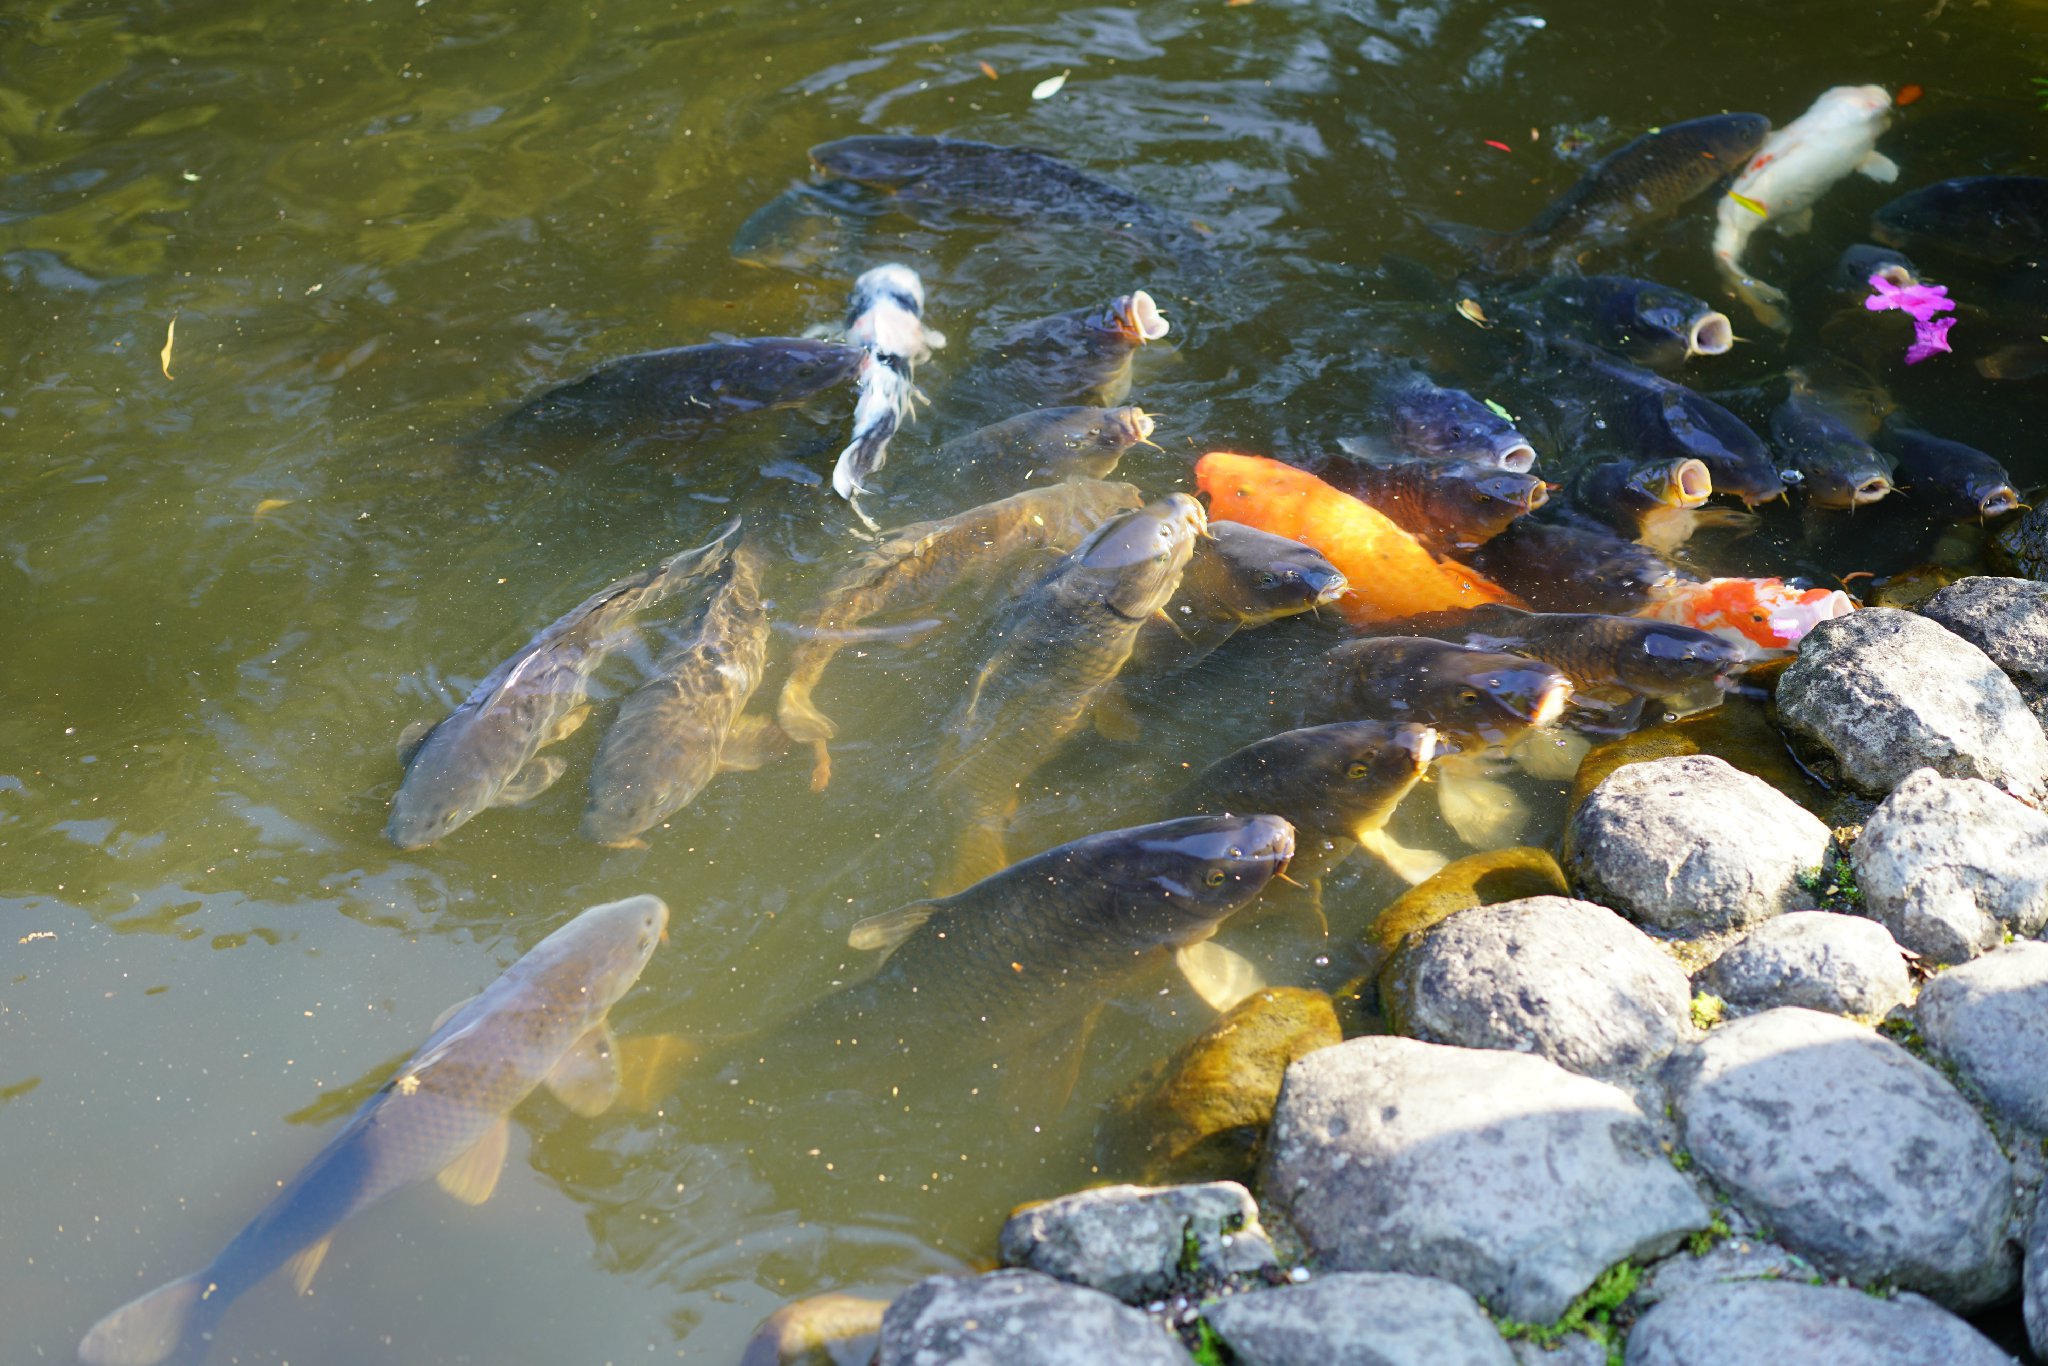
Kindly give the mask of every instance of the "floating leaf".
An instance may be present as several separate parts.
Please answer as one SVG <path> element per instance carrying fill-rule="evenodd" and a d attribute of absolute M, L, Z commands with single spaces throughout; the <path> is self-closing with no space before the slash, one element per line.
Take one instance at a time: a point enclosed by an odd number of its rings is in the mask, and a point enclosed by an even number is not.
<path fill-rule="evenodd" d="M 1761 202 L 1749 196 L 1730 191 L 1727 197 L 1742 207 L 1761 217 L 1767 217 L 1767 209 Z"/>
<path fill-rule="evenodd" d="M 1512 423 L 1517 421 L 1514 415 L 1498 402 L 1491 399 L 1486 399 L 1483 404 L 1492 412 L 1506 421 Z"/>
<path fill-rule="evenodd" d="M 978 63 L 979 70 L 989 79 L 993 81 L 998 79 L 998 73 L 995 67 L 989 62 L 981 59 Z"/>
<path fill-rule="evenodd" d="M 1491 139 L 1487 139 L 1484 144 L 1504 152 L 1511 152 L 1512 149 L 1509 144 L 1501 141 Z"/>
<path fill-rule="evenodd" d="M 1069 70 L 1042 81 L 1033 87 L 1031 94 L 1032 100 L 1044 100 L 1054 95 L 1064 86 L 1071 72 Z"/>
<path fill-rule="evenodd" d="M 1925 95 L 1924 88 L 1917 84 L 1908 84 L 1900 88 L 1895 102 L 1897 106 L 1903 108 L 1916 102 Z"/>
<path fill-rule="evenodd" d="M 160 363 L 164 377 L 168 380 L 172 378 L 170 367 L 173 352 L 175 329 L 175 314 L 167 327 L 166 341 L 160 353 Z"/>
<path fill-rule="evenodd" d="M 1494 324 L 1485 314 L 1480 304 L 1475 299 L 1468 298 L 1459 300 L 1455 310 L 1464 318 L 1483 328 L 1491 328 Z"/>
<path fill-rule="evenodd" d="M 261 517 L 270 512 L 290 505 L 293 500 L 277 498 L 266 498 L 256 503 L 252 516 Z"/>

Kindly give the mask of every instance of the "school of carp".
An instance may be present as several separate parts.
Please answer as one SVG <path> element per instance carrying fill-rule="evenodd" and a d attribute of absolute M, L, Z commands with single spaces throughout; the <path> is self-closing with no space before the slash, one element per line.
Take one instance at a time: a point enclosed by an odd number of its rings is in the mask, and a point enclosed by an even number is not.
<path fill-rule="evenodd" d="M 500 662 L 449 715 L 406 732 L 386 835 L 399 850 L 426 850 L 568 776 L 552 744 L 598 725 L 580 834 L 603 845 L 638 846 L 724 775 L 807 758 L 814 790 L 834 781 L 833 660 L 852 645 L 931 630 L 980 631 L 982 662 L 940 719 L 927 791 L 953 855 L 934 883 L 853 927 L 851 946 L 885 955 L 874 974 L 833 991 L 769 1033 L 704 1051 L 688 1074 L 742 1084 L 817 1037 L 945 1070 L 1084 1034 L 1103 1001 L 1176 964 L 1206 1003 L 1225 1011 L 1266 983 L 1211 936 L 1282 879 L 1320 915 L 1320 881 L 1355 850 L 1416 884 L 1460 852 L 1401 844 L 1389 820 L 1424 785 L 1451 833 L 1480 851 L 1521 842 L 1515 770 L 1568 782 L 1587 748 L 1652 720 L 1715 708 L 1746 672 L 1856 605 L 1842 588 L 1695 569 L 1694 537 L 1739 537 L 1787 501 L 1810 523 L 1892 502 L 1925 527 L 1983 523 L 2018 509 L 2021 495 L 1995 457 L 1921 429 L 1883 394 L 1908 321 L 1866 300 L 1937 295 L 1909 251 L 1987 281 L 2048 241 L 2048 180 L 1985 176 L 1923 184 L 1881 208 L 1826 282 L 1788 291 L 1754 277 L 1742 259 L 1760 232 L 1799 233 L 1814 203 L 1848 175 L 1892 182 L 1902 171 L 1875 149 L 1893 107 L 1882 88 L 1832 89 L 1784 129 L 1745 112 L 1676 121 L 1621 145 L 1518 231 L 1431 224 L 1459 259 L 1448 278 L 1407 261 L 1384 266 L 1409 297 L 1357 361 L 1370 397 L 1335 447 L 1304 461 L 1199 449 L 1175 489 L 1114 481 L 1122 457 L 1154 436 L 1155 416 L 1132 404 L 1134 358 L 1176 334 L 1159 297 L 1143 288 L 1013 328 L 964 359 L 934 401 L 917 379 L 948 340 L 928 323 L 925 283 L 902 263 L 865 270 L 834 335 L 713 340 L 614 360 L 482 427 L 465 444 L 479 461 L 570 449 L 626 460 L 647 440 L 707 439 L 760 413 L 854 393 L 849 439 L 823 488 L 849 535 L 827 589 L 813 602 L 778 597 L 776 557 L 743 520 L 595 591 Z M 278 1268 L 305 1289 L 340 1223 L 393 1190 L 431 1176 L 464 1201 L 488 1197 L 503 1162 L 508 1111 L 543 1085 L 585 1115 L 603 1112 L 622 1085 L 607 1016 L 669 932 L 670 908 L 650 894 L 583 911 L 432 1028 L 419 1050 L 208 1265 L 107 1315 L 79 1344 L 90 1366 L 199 1362 L 231 1301 Z M 755 251 L 796 214 L 1073 228 L 1117 235 L 1173 279 L 1198 280 L 1226 267 L 1205 229 L 1043 151 L 932 137 L 852 136 L 811 149 L 815 179 L 750 218 L 734 252 Z M 1091 727 L 1113 741 L 1133 726 L 1128 693 L 1225 649 L 1271 650 L 1290 678 L 1272 733 L 1133 801 L 1140 823 L 1041 849 L 1018 848 L 1018 804 L 1035 776 Z M 1693 379 L 1739 342 L 1735 319 L 1685 292 L 1619 273 L 1630 242 L 1725 187 L 1714 205 L 1714 267 L 1758 326 L 1814 340 L 1776 387 L 1706 394 Z M 924 406 L 941 421 L 956 393 L 992 418 L 913 457 L 956 498 L 946 515 L 882 528 L 869 511 L 887 487 L 889 444 Z M 2048 359 L 2038 324 L 2003 316 L 1994 282 L 1963 324 L 2004 343 L 1982 348 L 1986 377 L 2024 377 Z M 1260 629 L 1306 613 L 1346 627 L 1335 646 Z M 640 679 L 614 702 L 591 700 L 598 669 L 637 656 Z"/>

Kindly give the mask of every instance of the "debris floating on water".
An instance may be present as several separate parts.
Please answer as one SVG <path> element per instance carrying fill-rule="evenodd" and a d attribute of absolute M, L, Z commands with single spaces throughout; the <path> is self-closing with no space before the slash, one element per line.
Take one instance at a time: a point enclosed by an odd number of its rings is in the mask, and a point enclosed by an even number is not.
<path fill-rule="evenodd" d="M 1040 82 L 1032 88 L 1031 96 L 1033 100 L 1043 100 L 1051 97 L 1063 87 L 1071 73 L 1070 70 Z"/>

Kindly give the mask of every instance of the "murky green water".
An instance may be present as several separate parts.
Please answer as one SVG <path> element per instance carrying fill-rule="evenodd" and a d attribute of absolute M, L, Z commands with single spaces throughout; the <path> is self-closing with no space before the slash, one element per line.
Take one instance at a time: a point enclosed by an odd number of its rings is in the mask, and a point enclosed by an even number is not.
<path fill-rule="evenodd" d="M 1164 300 L 1179 347 L 1141 355 L 1134 400 L 1162 414 L 1163 452 L 1135 451 L 1122 472 L 1154 494 L 1186 485 L 1193 453 L 1215 446 L 1298 453 L 1339 434 L 1383 254 L 1447 263 L 1410 211 L 1508 227 L 1526 220 L 1606 143 L 1563 159 L 1562 134 L 1608 137 L 1731 106 L 1789 119 L 1836 82 L 1926 86 L 1884 144 L 1912 183 L 1979 171 L 2039 172 L 2048 125 L 2033 96 L 2048 15 L 2036 6 L 1591 4 L 1160 4 L 1051 13 L 1040 7 L 361 0 L 299 7 L 82 2 L 14 6 L 0 18 L 0 479 L 6 707 L 0 718 L 0 1358 L 61 1361 L 101 1312 L 209 1258 L 331 1131 L 324 1095 L 382 1073 L 435 1019 L 582 905 L 651 890 L 675 907 L 674 936 L 616 1016 L 622 1031 L 722 1038 L 772 1023 L 866 965 L 842 944 L 852 921 L 916 897 L 949 853 L 925 796 L 935 724 L 978 659 L 966 630 L 841 656 L 824 698 L 843 728 L 833 788 L 813 795 L 801 760 L 721 780 L 640 851 L 607 851 L 574 838 L 591 732 L 566 745 L 573 776 L 528 809 L 490 812 L 437 848 L 400 856 L 381 838 L 405 723 L 437 715 L 533 630 L 604 582 L 704 537 L 736 509 L 775 556 L 771 611 L 799 615 L 848 541 L 844 511 L 792 470 L 825 471 L 844 438 L 845 398 L 629 462 L 464 471 L 445 442 L 603 358 L 720 334 L 789 334 L 837 317 L 853 270 L 890 258 L 916 265 L 953 347 L 920 375 L 937 404 L 897 446 L 877 514 L 895 522 L 956 506 L 920 452 L 973 424 L 946 381 L 997 327 L 1146 285 Z M 310 1300 L 266 1285 L 228 1317 L 215 1360 L 246 1362 L 605 1362 L 724 1357 L 783 1299 L 828 1288 L 883 1292 L 984 1257 L 1010 1204 L 1086 1183 L 1101 1098 L 1207 1018 L 1182 986 L 1112 1003 L 1071 1105 L 1034 1123 L 979 1098 L 910 1108 L 821 1059 L 806 1101 L 769 1117 L 686 1090 L 652 1113 L 579 1120 L 543 1098 L 528 1104 L 498 1198 L 472 1211 L 423 1186 L 345 1228 Z M 738 264 L 726 244 L 751 211 L 803 177 L 810 143 L 875 129 L 1041 143 L 1213 228 L 1226 274 L 1197 286 L 1086 233 L 881 223 L 866 245 L 828 242 L 804 270 Z M 1290 654 L 1250 640 L 1146 699 L 1143 745 L 1075 744 L 1025 806 L 1019 850 L 1156 815 L 1156 794 L 1183 772 L 1271 729 Z M 2028 485 L 2044 480 L 2038 389 L 1986 384 L 1955 364 L 1895 378 L 1923 421 L 2001 454 Z M 1812 540 L 1782 516 L 1752 539 L 1717 543 L 1710 569 L 1838 574 L 1911 562 L 1913 537 L 1840 528 Z M 1823 265 L 1889 192 L 1854 181 L 1823 203 L 1814 239 L 1756 249 L 1787 276 Z M 1331 981 L 1345 955 L 1272 918 L 1232 934 L 1278 980 Z M 1634 253 L 1638 270 L 1715 298 L 1704 211 Z M 1362 870 L 1332 897 L 1338 932 L 1362 924 L 1391 888 Z M 1707 388 L 1761 377 L 1780 357 L 1763 346 L 1695 376 Z M 1455 847 L 1420 809 L 1411 838 Z M 1030 86 L 1066 69 L 1066 89 L 1034 104 Z"/>

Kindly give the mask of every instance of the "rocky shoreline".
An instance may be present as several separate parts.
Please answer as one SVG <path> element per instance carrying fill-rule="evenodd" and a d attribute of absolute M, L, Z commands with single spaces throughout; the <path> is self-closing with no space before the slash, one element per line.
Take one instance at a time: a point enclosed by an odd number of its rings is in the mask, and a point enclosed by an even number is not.
<path fill-rule="evenodd" d="M 1358 985 L 1390 1030 L 1340 1040 L 1326 996 L 1290 988 L 1260 993 L 1225 1022 L 1249 1043 L 1224 1124 L 1141 1105 L 1125 1117 L 1152 1129 L 1150 1173 L 1241 1174 L 1250 1180 L 1090 1190 L 1019 1210 L 1000 1236 L 1000 1272 L 934 1279 L 849 1314 L 836 1296 L 832 1329 L 794 1304 L 766 1325 L 748 1360 L 1035 1363 L 1236 1361 L 1251 1366 L 1455 1363 L 1995 1362 L 2013 1359 L 1965 1318 L 2021 1308 L 2034 1351 L 2048 1356 L 2048 1219 L 2034 1217 L 2048 1141 L 2048 843 L 2048 584 L 1972 577 L 1937 592 L 1918 613 L 1871 607 L 1815 628 L 1777 682 L 1773 717 L 1798 758 L 1835 793 L 1822 819 L 1743 766 L 1743 754 L 1682 753 L 1618 766 L 1576 800 L 1555 866 L 1533 849 L 1462 861 L 1523 871 L 1491 882 L 1455 864 L 1387 910 L 1367 952 L 1378 970 Z M 1212 1080 L 1217 1027 L 1164 1070 Z"/>

